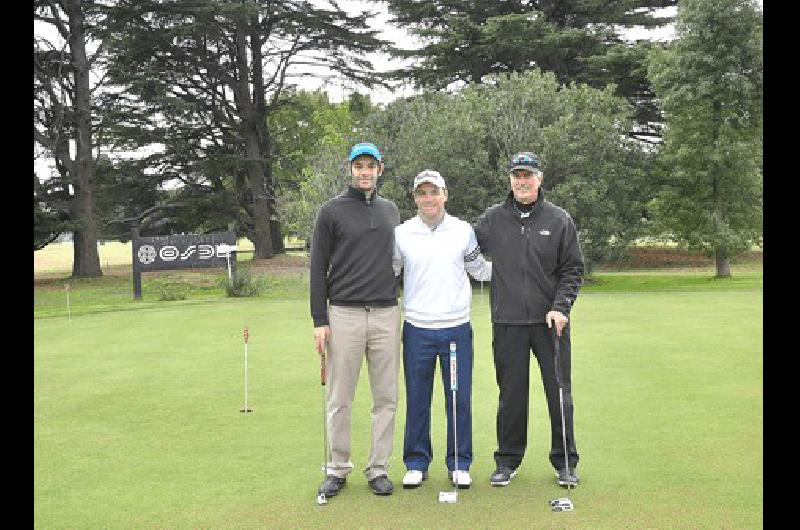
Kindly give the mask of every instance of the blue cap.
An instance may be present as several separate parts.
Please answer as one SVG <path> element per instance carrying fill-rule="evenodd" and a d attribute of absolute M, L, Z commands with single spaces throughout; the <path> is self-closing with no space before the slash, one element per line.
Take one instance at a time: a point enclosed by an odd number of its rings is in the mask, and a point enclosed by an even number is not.
<path fill-rule="evenodd" d="M 372 156 L 374 158 L 378 161 L 381 161 L 382 157 L 381 153 L 375 145 L 371 143 L 358 143 L 352 147 L 349 156 L 349 161 L 353 162 L 352 161 L 359 156 L 364 155 Z"/>

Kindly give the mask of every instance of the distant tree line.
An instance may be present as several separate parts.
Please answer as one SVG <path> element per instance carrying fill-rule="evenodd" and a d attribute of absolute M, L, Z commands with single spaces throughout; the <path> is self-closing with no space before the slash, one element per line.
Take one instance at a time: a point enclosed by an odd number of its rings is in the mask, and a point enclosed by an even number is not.
<path fill-rule="evenodd" d="M 379 39 L 367 13 L 351 16 L 332 3 L 328 10 L 308 1 L 36 1 L 33 18 L 57 28 L 63 44 L 35 36 L 34 116 L 36 145 L 56 161 L 57 175 L 43 182 L 34 177 L 34 249 L 41 248 L 66 230 L 75 233 L 74 276 L 100 276 L 97 237 L 126 239 L 134 225 L 144 234 L 220 231 L 234 221 L 240 234 L 253 240 L 257 259 L 282 253 L 284 235 L 308 240 L 319 205 L 347 185 L 347 146 L 364 138 L 380 145 L 387 158 L 380 192 L 398 202 L 404 219 L 414 214 L 410 179 L 423 168 L 438 169 L 450 187 L 449 212 L 470 221 L 508 192 L 506 162 L 513 152 L 532 149 L 543 158 L 546 197 L 573 213 L 589 267 L 625 255 L 630 243 L 641 236 L 667 237 L 717 257 L 717 275 L 730 275 L 729 258 L 762 239 L 762 12 L 754 2 L 739 0 L 683 0 L 676 2 L 388 1 L 393 21 L 421 36 L 424 47 L 404 50 Z M 379 107 L 358 92 L 342 103 L 331 103 L 323 92 L 298 91 L 297 80 L 317 74 L 320 66 L 365 88 L 400 80 L 416 83 L 423 93 Z M 624 42 L 620 31 L 631 25 L 654 27 L 672 21 L 652 16 L 656 9 L 677 4 L 676 39 L 671 43 Z M 414 66 L 379 76 L 363 56 L 379 49 L 414 60 Z"/>

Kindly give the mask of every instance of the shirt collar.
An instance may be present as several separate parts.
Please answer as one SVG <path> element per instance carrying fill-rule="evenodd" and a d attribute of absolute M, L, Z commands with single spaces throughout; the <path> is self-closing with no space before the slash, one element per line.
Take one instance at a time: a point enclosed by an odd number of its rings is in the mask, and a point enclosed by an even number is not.
<path fill-rule="evenodd" d="M 420 224 L 431 232 L 436 231 L 440 226 L 444 225 L 448 218 L 450 217 L 448 213 L 445 210 L 444 215 L 440 221 L 435 226 L 431 227 L 426 223 L 418 213 L 416 216 Z"/>

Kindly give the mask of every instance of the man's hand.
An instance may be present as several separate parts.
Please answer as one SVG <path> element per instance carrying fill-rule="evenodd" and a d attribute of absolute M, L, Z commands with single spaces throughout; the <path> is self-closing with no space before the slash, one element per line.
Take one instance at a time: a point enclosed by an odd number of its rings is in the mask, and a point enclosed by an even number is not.
<path fill-rule="evenodd" d="M 560 337 L 564 327 L 568 321 L 567 317 L 559 311 L 551 310 L 546 315 L 546 320 L 548 327 L 552 327 L 551 322 L 555 322 L 557 334 Z"/>
<path fill-rule="evenodd" d="M 329 340 L 330 334 L 330 328 L 327 324 L 326 326 L 314 327 L 314 334 L 315 344 L 317 352 L 321 355 L 325 348 L 325 346 Z"/>

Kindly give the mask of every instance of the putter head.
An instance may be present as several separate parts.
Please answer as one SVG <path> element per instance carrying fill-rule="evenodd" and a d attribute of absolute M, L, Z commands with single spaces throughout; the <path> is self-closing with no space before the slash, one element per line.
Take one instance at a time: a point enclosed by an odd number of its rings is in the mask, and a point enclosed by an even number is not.
<path fill-rule="evenodd" d="M 319 505 L 323 505 L 327 504 L 327 499 L 324 493 L 320 493 L 317 497 L 317 504 Z"/>
<path fill-rule="evenodd" d="M 549 502 L 552 511 L 558 512 L 563 511 L 574 511 L 574 506 L 572 502 L 569 498 L 564 497 L 550 500 Z"/>
<path fill-rule="evenodd" d="M 440 503 L 457 503 L 458 497 L 458 491 L 440 491 L 438 499 Z"/>

